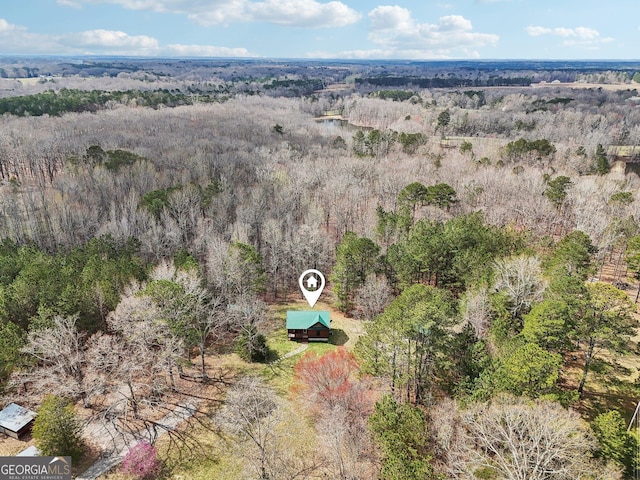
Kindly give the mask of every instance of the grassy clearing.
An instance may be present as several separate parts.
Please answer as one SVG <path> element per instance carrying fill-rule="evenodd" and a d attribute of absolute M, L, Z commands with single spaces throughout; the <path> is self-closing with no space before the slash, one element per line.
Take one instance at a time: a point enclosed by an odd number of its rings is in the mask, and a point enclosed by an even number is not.
<path fill-rule="evenodd" d="M 271 306 L 271 311 L 273 315 L 275 329 L 267 333 L 267 345 L 274 353 L 271 363 L 260 366 L 258 373 L 282 396 L 287 396 L 293 384 L 295 376 L 294 366 L 305 353 L 314 352 L 320 356 L 347 342 L 348 338 L 343 329 L 334 327 L 345 326 L 344 320 L 337 320 L 338 315 L 326 304 L 318 304 L 316 310 L 330 310 L 332 322 L 332 329 L 333 333 L 328 343 L 309 343 L 306 350 L 302 353 L 289 358 L 281 359 L 285 355 L 299 348 L 302 344 L 288 340 L 286 325 L 286 312 L 290 310 L 309 310 L 308 305 L 303 301 L 292 301 Z"/>
<path fill-rule="evenodd" d="M 640 391 L 637 383 L 632 380 L 636 373 L 635 367 L 631 370 L 622 366 L 620 362 L 612 363 L 603 359 L 595 359 L 588 375 L 583 395 L 575 406 L 587 419 L 592 420 L 600 413 L 610 410 L 618 410 L 627 420 L 631 419 L 637 403 L 640 399 Z M 567 373 L 575 380 L 576 389 L 578 381 L 583 371 L 578 368 L 570 368 Z M 624 364 L 631 360 L 626 358 Z"/>
<path fill-rule="evenodd" d="M 592 420 L 599 414 L 611 410 L 618 410 L 629 422 L 640 398 L 640 380 L 638 367 L 640 363 L 640 356 L 638 352 L 638 337 L 634 337 L 631 341 L 631 354 L 621 355 L 606 351 L 600 352 L 592 362 L 587 378 L 582 398 L 576 401 L 572 406 L 582 414 L 585 419 Z M 568 390 L 576 391 L 583 371 L 584 359 L 582 352 L 576 352 L 571 356 L 572 360 L 564 367 L 563 378 L 563 387 Z"/>
<path fill-rule="evenodd" d="M 288 353 L 296 349 L 299 345 L 289 340 L 287 334 L 287 330 L 284 328 L 279 328 L 267 334 L 267 345 L 273 353 L 271 360 L 274 361 L 282 357 Z"/>
<path fill-rule="evenodd" d="M 242 477 L 242 455 L 238 455 L 236 445 L 224 438 L 216 432 L 207 429 L 201 428 L 192 433 L 200 445 L 198 449 L 181 449 L 171 445 L 164 439 L 159 443 L 158 448 L 160 456 L 165 461 L 166 478 L 176 479 L 203 480 L 215 479 L 226 480 L 234 480 Z"/>
<path fill-rule="evenodd" d="M 14 456 L 23 450 L 35 444 L 30 436 L 26 437 L 21 440 L 14 439 L 3 434 L 0 434 L 0 456 Z"/>
<path fill-rule="evenodd" d="M 329 311 L 331 318 L 331 326 L 333 333 L 330 343 L 339 346 L 343 346 L 350 349 L 354 346 L 358 338 L 364 334 L 364 327 L 361 321 L 345 316 L 342 312 L 338 310 L 331 304 L 325 301 L 319 301 L 313 309 L 319 311 L 324 310 Z M 283 342 L 287 342 L 295 346 L 287 351 L 294 350 L 296 344 L 287 340 L 285 326 L 287 310 L 311 310 L 305 300 L 293 300 L 277 304 L 270 307 L 275 319 L 276 325 L 283 330 L 283 334 L 280 338 Z"/>
<path fill-rule="evenodd" d="M 631 338 L 628 345 L 630 353 L 621 355 L 608 351 L 600 351 L 594 360 L 588 374 L 582 398 L 571 405 L 582 414 L 585 419 L 592 420 L 599 414 L 611 410 L 618 410 L 629 422 L 640 398 L 640 327 L 635 336 Z M 582 374 L 584 363 L 583 352 L 574 352 L 564 369 L 563 376 L 563 387 L 576 392 Z M 613 284 L 616 280 L 614 263 L 608 262 L 601 269 L 599 276 L 601 280 Z M 627 279 L 630 285 L 624 289 L 630 299 L 634 301 L 637 288 L 635 280 Z M 640 316 L 637 312 L 635 317 L 640 325 Z"/>
<path fill-rule="evenodd" d="M 286 354 L 300 347 L 300 343 L 289 341 L 285 326 L 287 310 L 309 310 L 307 302 L 294 300 L 269 306 L 272 319 L 269 330 L 265 332 L 268 346 L 273 353 L 270 363 L 264 364 L 244 362 L 236 353 L 213 354 L 206 357 L 207 370 L 213 378 L 219 377 L 231 382 L 245 375 L 261 375 L 282 399 L 286 414 L 283 418 L 281 441 L 285 450 L 293 456 L 287 462 L 294 466 L 303 456 L 297 454 L 304 450 L 307 458 L 315 458 L 313 451 L 316 447 L 314 443 L 316 434 L 313 424 L 300 407 L 296 407 L 297 400 L 292 392 L 295 379 L 295 365 L 306 352 L 314 352 L 320 356 L 341 346 L 351 349 L 363 331 L 361 322 L 348 318 L 327 303 L 319 302 L 313 310 L 329 310 L 331 315 L 333 335 L 328 343 L 310 343 L 304 352 L 285 359 L 280 359 Z M 171 444 L 165 436 L 157 442 L 159 457 L 166 463 L 162 479 L 181 480 L 235 480 L 245 477 L 252 453 L 251 444 L 242 446 L 212 429 L 191 426 L 189 431 L 201 446 L 196 449 L 181 449 Z M 117 470 L 100 478 L 103 480 L 129 480 Z M 212 418 L 220 404 L 213 401 L 208 407 Z M 219 384 L 216 397 L 224 396 L 226 388 Z"/>

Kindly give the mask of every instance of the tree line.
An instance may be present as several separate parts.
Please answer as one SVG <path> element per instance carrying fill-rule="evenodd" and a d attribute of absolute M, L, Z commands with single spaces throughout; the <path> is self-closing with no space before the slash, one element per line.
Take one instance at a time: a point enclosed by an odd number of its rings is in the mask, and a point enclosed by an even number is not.
<path fill-rule="evenodd" d="M 94 90 L 90 91 L 64 88 L 56 92 L 52 90 L 25 96 L 13 96 L 0 99 L 0 114 L 9 114 L 19 116 L 37 116 L 46 115 L 57 116 L 70 112 L 93 112 L 119 104 L 129 104 L 154 108 L 162 106 L 169 107 L 192 104 L 194 100 L 193 96 L 177 91 L 160 90 L 152 91 L 129 90 L 125 91 L 104 91 Z M 202 95 L 198 95 L 198 101 L 202 102 L 219 101 L 218 96 Z"/>

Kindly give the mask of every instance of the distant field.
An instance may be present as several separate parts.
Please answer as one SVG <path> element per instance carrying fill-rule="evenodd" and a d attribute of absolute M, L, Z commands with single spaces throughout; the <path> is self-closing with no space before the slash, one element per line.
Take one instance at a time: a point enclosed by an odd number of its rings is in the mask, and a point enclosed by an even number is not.
<path fill-rule="evenodd" d="M 546 83 L 537 83 L 530 85 L 535 88 L 562 87 L 576 89 L 600 89 L 611 91 L 618 91 L 631 90 L 640 88 L 640 84 L 636 82 L 633 82 L 629 84 L 609 84 L 587 83 L 574 82 L 568 83 L 554 82 Z"/>
<path fill-rule="evenodd" d="M 24 85 L 34 85 L 38 83 L 41 79 L 37 77 L 31 77 L 29 78 L 19 78 L 13 79 L 18 81 Z"/>

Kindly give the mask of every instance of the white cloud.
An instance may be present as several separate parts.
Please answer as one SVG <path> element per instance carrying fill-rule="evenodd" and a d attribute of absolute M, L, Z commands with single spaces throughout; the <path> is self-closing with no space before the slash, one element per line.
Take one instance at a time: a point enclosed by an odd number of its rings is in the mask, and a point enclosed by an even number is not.
<path fill-rule="evenodd" d="M 81 8 L 82 6 L 81 4 L 76 1 L 72 0 L 57 0 L 57 3 L 64 6 L 67 6 L 75 8 Z"/>
<path fill-rule="evenodd" d="M 131 10 L 140 10 L 187 15 L 190 20 L 196 23 L 207 26 L 240 22 L 265 22 L 281 25 L 303 27 L 340 27 L 355 23 L 360 19 L 360 14 L 341 1 L 320 2 L 316 0 L 265 0 L 261 1 L 245 0 L 57 0 L 60 5 L 95 4 L 116 4 Z"/>
<path fill-rule="evenodd" d="M 31 53 L 35 54 L 42 53 L 48 53 L 47 51 L 53 42 L 53 38 L 47 35 L 31 33 L 24 27 L 9 23 L 4 19 L 0 19 L 0 51 L 7 54 Z"/>
<path fill-rule="evenodd" d="M 474 32 L 471 21 L 459 15 L 442 16 L 436 24 L 420 23 L 415 20 L 409 10 L 397 5 L 377 6 L 369 12 L 370 26 L 368 37 L 370 41 L 376 44 L 376 48 L 335 52 L 314 51 L 306 55 L 311 58 L 394 59 L 392 58 L 421 59 L 480 58 L 477 48 L 496 45 L 499 40 L 498 35 Z"/>
<path fill-rule="evenodd" d="M 369 13 L 371 25 L 368 37 L 373 43 L 394 51 L 394 57 L 413 58 L 449 58 L 461 55 L 466 58 L 479 56 L 476 48 L 498 45 L 499 35 L 474 32 L 471 21 L 459 15 L 450 15 L 441 17 L 437 24 L 419 23 L 413 19 L 409 10 L 399 6 L 378 6 Z"/>
<path fill-rule="evenodd" d="M 23 31 L 25 30 L 24 27 L 19 27 L 19 26 L 8 23 L 5 19 L 0 19 L 0 35 L 5 34 Z"/>
<path fill-rule="evenodd" d="M 247 9 L 253 21 L 262 21 L 284 25 L 316 27 L 342 27 L 356 22 L 361 18 L 359 14 L 343 3 L 336 1 L 325 3 L 320 3 L 314 0 L 268 0 L 264 2 L 247 2 Z"/>
<path fill-rule="evenodd" d="M 525 29 L 530 36 L 539 36 L 552 33 L 552 29 L 544 27 L 538 26 L 529 26 Z"/>
<path fill-rule="evenodd" d="M 558 27 L 552 30 L 553 34 L 558 36 L 565 37 L 575 36 L 576 32 L 572 29 L 562 27 Z"/>
<path fill-rule="evenodd" d="M 550 28 L 539 26 L 529 26 L 524 29 L 531 36 L 551 35 L 565 38 L 563 46 L 594 46 L 603 43 L 613 42 L 613 38 L 607 37 L 601 37 L 599 31 L 588 27 L 581 26 L 573 28 L 561 27 Z"/>
<path fill-rule="evenodd" d="M 100 29 L 74 33 L 70 33 L 58 36 L 58 40 L 60 44 L 71 49 L 80 48 L 86 51 L 98 51 L 107 54 L 120 54 L 124 52 L 131 52 L 135 55 L 156 55 L 160 50 L 159 42 L 154 38 L 147 36 L 131 36 L 121 31 L 101 30 Z"/>
<path fill-rule="evenodd" d="M 233 48 L 202 45 L 183 45 L 177 44 L 163 45 L 155 38 L 143 35 L 130 35 L 124 32 L 100 29 L 54 35 L 29 32 L 25 27 L 9 24 L 5 19 L 0 19 L 0 51 L 9 54 L 58 54 L 79 55 L 84 54 L 107 55 L 146 56 L 231 56 L 235 57 L 252 56 L 245 48 Z"/>
<path fill-rule="evenodd" d="M 371 31 L 392 30 L 403 30 L 407 31 L 414 28 L 414 23 L 411 17 L 411 13 L 408 9 L 398 6 L 380 6 L 369 12 L 369 17 L 371 21 Z"/>
<path fill-rule="evenodd" d="M 586 40 L 594 40 L 599 38 L 600 34 L 597 30 L 585 27 L 578 27 L 574 29 L 574 31 L 576 36 L 581 39 Z"/>
<path fill-rule="evenodd" d="M 472 25 L 470 21 L 461 16 L 458 15 L 442 16 L 439 23 L 440 30 L 445 32 L 452 31 L 472 31 Z"/>

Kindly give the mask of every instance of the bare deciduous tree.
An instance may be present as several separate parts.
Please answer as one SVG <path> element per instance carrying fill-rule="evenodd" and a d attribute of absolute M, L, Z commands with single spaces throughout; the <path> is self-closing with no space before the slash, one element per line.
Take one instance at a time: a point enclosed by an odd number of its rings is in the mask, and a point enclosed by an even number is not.
<path fill-rule="evenodd" d="M 558 403 L 544 400 L 531 401 L 527 399 L 507 396 L 499 398 L 488 404 L 478 404 L 459 412 L 452 403 L 442 405 L 431 412 L 434 435 L 448 474 L 454 478 L 467 479 L 477 478 L 478 473 L 504 480 L 570 480 L 591 478 L 597 472 L 607 479 L 619 479 L 621 475 L 612 468 L 600 463 L 592 458 L 596 443 L 588 426 L 576 412 L 562 408 Z"/>
<path fill-rule="evenodd" d="M 202 377 L 206 380 L 207 376 L 205 365 L 205 355 L 208 342 L 218 338 L 230 323 L 225 314 L 225 303 L 223 298 L 212 294 L 203 284 L 203 280 L 196 270 L 192 269 L 187 271 L 179 271 L 175 273 L 175 282 L 183 287 L 184 297 L 180 303 L 184 309 L 178 313 L 182 317 L 181 321 L 185 325 L 187 338 L 192 338 L 199 353 Z"/>
<path fill-rule="evenodd" d="M 237 436 L 241 442 L 251 444 L 257 452 L 255 455 L 247 455 L 262 480 L 272 480 L 270 460 L 272 456 L 272 450 L 277 431 L 277 426 L 281 418 L 281 407 L 280 402 L 275 392 L 256 377 L 244 377 L 227 393 L 226 404 L 216 416 L 216 422 L 226 431 Z"/>
<path fill-rule="evenodd" d="M 503 292 L 509 300 L 509 306 L 511 314 L 514 318 L 520 316 L 528 311 L 533 303 L 541 300 L 546 284 L 541 275 L 540 261 L 537 257 L 533 257 L 523 255 L 515 257 L 499 260 L 495 262 L 496 280 L 493 287 L 498 291 Z"/>
<path fill-rule="evenodd" d="M 197 269 L 179 270 L 171 263 L 165 261 L 158 264 L 150 275 L 154 281 L 169 282 L 163 285 L 173 285 L 177 289 L 169 288 L 163 295 L 154 295 L 153 300 L 158 308 L 164 321 L 168 323 L 171 332 L 182 340 L 188 361 L 191 347 L 196 347 L 199 353 L 202 379 L 207 379 L 205 360 L 206 347 L 209 341 L 219 336 L 230 323 L 225 313 L 226 303 L 222 297 L 214 294 L 204 285 L 204 281 Z"/>
<path fill-rule="evenodd" d="M 372 444 L 365 417 L 354 415 L 342 406 L 336 405 L 332 409 L 324 410 L 323 419 L 315 424 L 319 435 L 328 452 L 329 466 L 333 467 L 334 478 L 345 480 L 357 480 L 363 478 L 369 478 L 373 473 Z"/>
<path fill-rule="evenodd" d="M 123 296 L 116 310 L 109 315 L 107 323 L 111 331 L 119 335 L 119 339 L 125 353 L 122 359 L 119 378 L 125 379 L 131 396 L 130 400 L 135 409 L 137 405 L 137 392 L 141 391 L 145 395 L 152 395 L 159 389 L 163 389 L 164 379 L 168 377 L 171 387 L 175 386 L 174 375 L 174 369 L 178 366 L 180 357 L 184 349 L 184 342 L 182 337 L 171 329 L 163 319 L 162 311 L 158 307 L 148 296 L 136 294 L 135 290 Z"/>
<path fill-rule="evenodd" d="M 356 310 L 355 314 L 357 318 L 369 321 L 373 320 L 376 316 L 383 312 L 386 307 L 391 301 L 393 297 L 391 288 L 388 283 L 385 277 L 379 277 L 374 274 L 368 276 L 363 286 L 359 288 L 356 294 Z"/>
<path fill-rule="evenodd" d="M 488 293 L 485 288 L 480 288 L 475 290 L 471 290 L 467 292 L 463 300 L 463 304 L 464 320 L 473 327 L 475 334 L 478 339 L 482 339 L 487 336 L 491 318 L 491 306 Z"/>
<path fill-rule="evenodd" d="M 82 400 L 85 406 L 89 406 L 92 389 L 91 382 L 87 382 L 86 373 L 87 356 L 84 345 L 84 334 L 78 332 L 76 326 L 77 316 L 68 317 L 54 316 L 51 327 L 29 332 L 26 346 L 21 350 L 35 359 L 36 363 L 33 367 L 23 372 L 15 373 L 13 380 L 13 384 L 29 383 L 29 390 L 37 396 L 43 396 L 47 393 Z"/>

